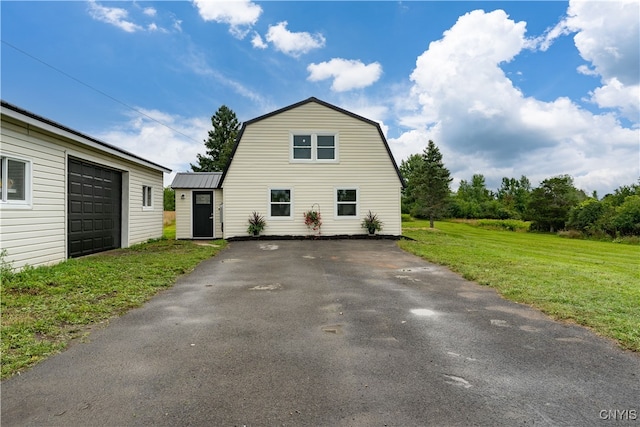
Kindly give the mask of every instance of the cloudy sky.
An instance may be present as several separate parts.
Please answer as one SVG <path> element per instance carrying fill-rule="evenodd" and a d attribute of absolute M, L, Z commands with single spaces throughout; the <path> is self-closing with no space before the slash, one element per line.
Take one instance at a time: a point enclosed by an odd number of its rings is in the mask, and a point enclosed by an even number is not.
<path fill-rule="evenodd" d="M 498 189 L 501 178 L 527 176 L 535 186 L 543 179 L 562 174 L 572 175 L 578 187 L 601 196 L 622 185 L 636 183 L 640 174 L 639 126 L 640 104 L 640 2 L 631 1 L 464 2 L 446 1 L 267 2 L 194 0 L 150 2 L 54 1 L 49 2 L 3 1 L 1 7 L 1 99 L 179 171 L 186 171 L 204 149 L 203 142 L 211 126 L 210 117 L 222 104 L 229 106 L 242 122 L 312 96 L 380 122 L 398 164 L 409 155 L 422 152 L 430 138 L 438 145 L 455 180 L 454 185 L 478 172 L 485 176 L 489 189 Z"/>

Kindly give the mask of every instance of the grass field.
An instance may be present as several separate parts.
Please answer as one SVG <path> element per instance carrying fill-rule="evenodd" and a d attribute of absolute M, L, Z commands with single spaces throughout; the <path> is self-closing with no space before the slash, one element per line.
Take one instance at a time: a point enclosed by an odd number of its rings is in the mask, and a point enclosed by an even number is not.
<path fill-rule="evenodd" d="M 591 328 L 600 334 L 617 340 L 623 348 L 640 351 L 640 246 L 583 240 L 562 239 L 554 235 L 519 232 L 489 230 L 467 224 L 448 222 L 437 222 L 435 230 L 429 230 L 427 221 L 414 221 L 403 222 L 404 235 L 413 239 L 399 242 L 400 247 L 430 261 L 447 266 L 470 280 L 494 287 L 506 298 L 535 307 L 555 318 L 574 322 Z"/>
<path fill-rule="evenodd" d="M 200 261 L 212 257 L 225 246 L 225 241 L 215 241 L 215 246 L 199 245 L 190 242 L 165 239 L 142 244 L 133 247 L 66 261 L 55 266 L 28 269 L 16 274 L 7 274 L 4 270 L 0 290 L 2 321 L 0 328 L 1 376 L 5 378 L 61 350 L 74 338 L 83 337 L 91 328 L 144 303 L 160 290 L 173 284 L 177 277 L 192 270 Z"/>

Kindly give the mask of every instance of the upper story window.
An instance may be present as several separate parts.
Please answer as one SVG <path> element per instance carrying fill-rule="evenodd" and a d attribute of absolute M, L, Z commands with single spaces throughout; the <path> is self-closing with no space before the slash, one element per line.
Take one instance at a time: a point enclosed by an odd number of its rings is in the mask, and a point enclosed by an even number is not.
<path fill-rule="evenodd" d="M 298 160 L 312 160 L 312 152 L 311 135 L 293 135 L 293 159 Z"/>
<path fill-rule="evenodd" d="M 143 186 L 142 197 L 143 198 L 142 203 L 143 208 L 152 208 L 153 206 L 152 187 L 148 186 Z"/>
<path fill-rule="evenodd" d="M 308 133 L 301 132 L 299 133 L 293 133 L 291 144 L 292 145 L 291 156 L 292 161 L 309 162 L 333 162 L 337 161 L 337 145 L 338 139 L 337 134 L 328 132 Z"/>
<path fill-rule="evenodd" d="M 10 157 L 0 156 L 0 201 L 9 205 L 28 205 L 30 202 L 30 192 L 31 178 L 30 174 L 31 162 Z"/>

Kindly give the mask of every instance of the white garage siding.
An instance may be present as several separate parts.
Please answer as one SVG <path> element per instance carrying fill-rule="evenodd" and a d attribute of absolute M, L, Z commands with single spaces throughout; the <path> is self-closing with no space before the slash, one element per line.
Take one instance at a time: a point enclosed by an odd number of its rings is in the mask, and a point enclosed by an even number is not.
<path fill-rule="evenodd" d="M 223 182 L 224 212 L 224 238 L 247 235 L 247 218 L 253 210 L 266 216 L 267 225 L 262 235 L 308 235 L 309 231 L 304 223 L 303 212 L 319 205 L 323 222 L 321 229 L 323 235 L 363 234 L 367 232 L 360 227 L 363 216 L 370 210 L 378 215 L 384 224 L 382 234 L 401 235 L 400 197 L 402 185 L 396 168 L 376 125 L 315 102 L 307 102 L 294 108 L 249 123 L 245 128 Z M 302 132 L 334 132 L 337 136 L 338 161 L 334 163 L 300 163 L 290 161 L 291 134 Z M 291 189 L 291 218 L 269 218 L 269 199 L 270 189 Z M 356 189 L 358 193 L 357 216 L 350 218 L 336 216 L 336 191 L 338 189 Z"/>
<path fill-rule="evenodd" d="M 12 205 L 0 202 L 0 246 L 9 253 L 5 261 L 10 261 L 16 269 L 28 265 L 34 266 L 56 263 L 67 258 L 67 164 L 69 156 L 122 172 L 122 227 L 121 246 L 127 246 L 162 236 L 163 198 L 163 173 L 171 170 L 135 157 L 126 153 L 122 153 L 107 146 L 102 150 L 99 143 L 60 125 L 38 117 L 3 102 L 0 135 L 0 154 L 4 157 L 12 157 L 29 162 L 31 182 L 30 203 L 25 205 Z M 147 209 L 142 206 L 142 185 L 151 186 L 153 195 L 153 206 Z"/>

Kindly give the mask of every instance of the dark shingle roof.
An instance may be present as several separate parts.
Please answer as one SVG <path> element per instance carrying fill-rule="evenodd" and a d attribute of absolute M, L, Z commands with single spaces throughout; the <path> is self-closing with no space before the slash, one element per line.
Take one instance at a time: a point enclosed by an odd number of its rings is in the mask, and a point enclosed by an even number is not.
<path fill-rule="evenodd" d="M 218 188 L 222 177 L 222 172 L 191 172 L 189 173 L 177 173 L 171 185 L 171 188 L 176 189 L 214 189 Z"/>

